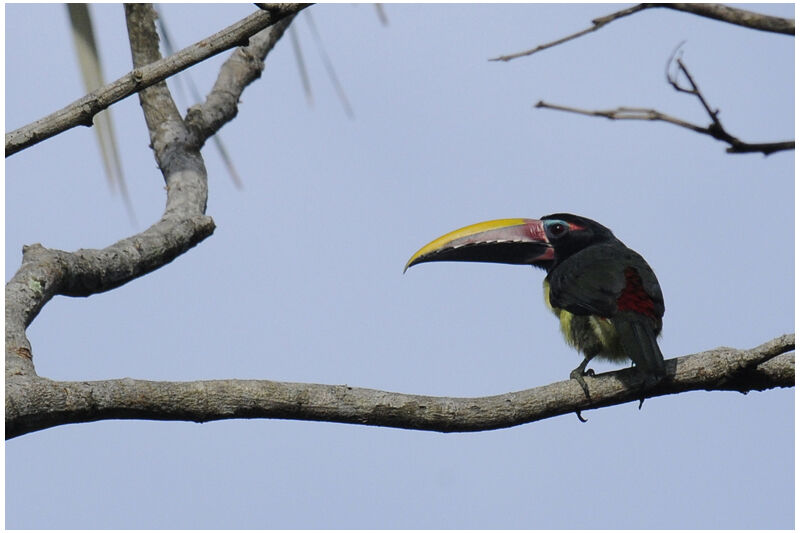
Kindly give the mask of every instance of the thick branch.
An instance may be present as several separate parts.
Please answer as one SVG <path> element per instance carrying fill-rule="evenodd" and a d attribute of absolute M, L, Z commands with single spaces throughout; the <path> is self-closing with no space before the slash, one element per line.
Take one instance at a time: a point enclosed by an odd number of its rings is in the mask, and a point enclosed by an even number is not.
<path fill-rule="evenodd" d="M 159 137 L 165 137 L 163 130 L 169 129 L 177 130 L 171 135 L 186 137 L 186 132 L 182 118 L 168 88 L 166 81 L 162 80 L 138 92 L 141 105 L 151 138 L 151 143 L 158 156 L 158 150 L 155 144 L 159 142 Z M 126 21 L 133 64 L 134 68 L 140 68 L 162 59 L 159 49 L 159 38 L 155 26 L 156 12 L 151 4 L 125 4 Z"/>
<path fill-rule="evenodd" d="M 639 400 L 643 397 L 653 397 L 693 390 L 724 390 L 744 392 L 794 386 L 794 334 L 779 337 L 751 350 L 720 348 L 667 361 L 667 377 L 655 387 L 642 392 L 642 376 L 633 367 L 586 379 L 592 399 L 588 401 L 580 386 L 571 380 L 517 392 L 478 398 L 451 398 L 403 394 L 338 385 L 327 385 L 248 380 L 229 380 L 186 382 L 154 382 L 129 379 L 88 382 L 56 382 L 41 378 L 19 378 L 7 382 L 6 438 L 64 424 L 111 419 L 175 420 L 200 422 L 238 418 L 265 418 L 324 421 L 445 432 L 481 431 L 509 427 L 569 413 Z"/>
<path fill-rule="evenodd" d="M 83 97 L 64 108 L 35 122 L 6 134 L 6 157 L 78 125 L 91 126 L 94 115 L 113 104 L 137 92 L 223 51 L 238 46 L 247 44 L 249 37 L 269 26 L 304 8 L 308 4 L 278 4 L 268 11 L 261 10 L 217 33 L 168 57 L 134 70 L 115 81 Z"/>

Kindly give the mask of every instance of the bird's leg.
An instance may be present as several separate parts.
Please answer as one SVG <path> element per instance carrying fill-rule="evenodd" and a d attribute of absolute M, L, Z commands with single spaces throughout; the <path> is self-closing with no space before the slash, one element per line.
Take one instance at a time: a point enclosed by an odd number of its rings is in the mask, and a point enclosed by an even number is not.
<path fill-rule="evenodd" d="M 595 372 L 591 369 L 586 370 L 586 367 L 589 362 L 594 356 L 589 356 L 587 355 L 579 366 L 570 372 L 570 378 L 577 381 L 583 390 L 587 398 L 590 399 L 589 391 L 584 379 L 584 376 L 593 376 Z"/>

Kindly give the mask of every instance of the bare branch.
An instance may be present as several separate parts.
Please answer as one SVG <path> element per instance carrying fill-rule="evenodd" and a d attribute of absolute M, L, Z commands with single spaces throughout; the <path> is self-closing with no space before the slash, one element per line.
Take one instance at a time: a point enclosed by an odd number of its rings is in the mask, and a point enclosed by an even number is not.
<path fill-rule="evenodd" d="M 517 58 L 531 55 L 535 53 L 569 41 L 598 30 L 609 23 L 653 6 L 648 4 L 639 4 L 593 20 L 591 26 L 585 29 L 554 41 L 540 45 L 532 49 L 512 54 L 500 56 L 490 59 L 490 61 L 509 61 Z"/>
<path fill-rule="evenodd" d="M 595 116 L 607 118 L 611 120 L 636 120 L 659 121 L 668 122 L 701 133 L 706 133 L 706 128 L 689 123 L 682 120 L 662 113 L 654 109 L 630 107 L 619 107 L 615 109 L 603 110 L 589 110 L 539 101 L 535 105 L 536 108 L 540 108 L 556 110 L 591 116 Z"/>
<path fill-rule="evenodd" d="M 143 232 L 99 250 L 79 250 L 73 253 L 46 248 L 39 244 L 24 247 L 22 266 L 6 286 L 6 377 L 35 376 L 31 347 L 26 335 L 26 329 L 46 303 L 55 295 L 84 296 L 111 290 L 165 265 L 213 233 L 215 226 L 213 220 L 205 214 L 208 193 L 206 169 L 199 151 L 203 141 L 216 130 L 211 128 L 202 133 L 185 124 L 177 110 L 166 83 L 162 81 L 140 91 L 139 95 L 150 135 L 151 145 L 167 186 L 167 205 L 161 220 Z M 159 62 L 158 38 L 154 25 L 155 13 L 150 5 L 126 5 L 126 12 L 134 66 L 153 65 Z M 234 57 L 256 53 L 262 62 L 250 78 L 232 76 L 224 66 L 219 77 L 224 89 L 215 86 L 212 96 L 242 82 L 227 108 L 231 117 L 235 115 L 237 100 L 244 87 L 260 74 L 264 58 L 289 22 L 285 20 L 277 31 L 265 30 L 253 37 L 249 46 L 234 53 Z"/>
<path fill-rule="evenodd" d="M 752 29 L 789 35 L 795 35 L 795 26 L 794 19 L 789 19 L 761 14 L 720 4 L 706 3 L 664 3 L 656 6 L 690 13 L 704 17 L 718 20 Z"/>
<path fill-rule="evenodd" d="M 266 56 L 274 47 L 296 15 L 291 14 L 272 26 L 263 30 L 252 37 L 248 46 L 239 48 L 223 64 L 213 87 L 205 102 L 192 106 L 187 113 L 186 120 L 187 127 L 196 144 L 202 146 L 206 139 L 215 133 L 225 124 L 237 115 L 240 96 L 246 87 L 261 76 Z"/>
<path fill-rule="evenodd" d="M 654 109 L 630 107 L 621 107 L 605 110 L 590 110 L 538 101 L 535 105 L 536 108 L 551 109 L 585 115 L 602 117 L 612 120 L 638 120 L 667 122 L 684 128 L 722 140 L 730 144 L 726 151 L 730 153 L 761 153 L 768 155 L 780 151 L 795 149 L 795 141 L 789 141 L 766 143 L 745 143 L 731 136 L 725 132 L 716 131 L 713 126 L 703 127 L 666 114 Z"/>
<path fill-rule="evenodd" d="M 159 39 L 155 26 L 156 13 L 151 4 L 125 4 L 125 13 L 133 64 L 134 68 L 140 68 L 162 59 L 159 49 Z M 185 126 L 166 83 L 162 80 L 138 92 L 139 97 L 154 149 L 159 140 L 163 145 L 165 140 L 159 139 L 159 131 L 167 127 L 177 130 L 175 136 L 186 136 Z"/>
<path fill-rule="evenodd" d="M 28 125 L 6 134 L 6 157 L 78 125 L 91 126 L 94 115 L 113 104 L 139 91 L 225 50 L 242 45 L 246 45 L 249 37 L 289 15 L 294 14 L 307 6 L 307 4 L 280 4 L 268 11 L 261 10 L 217 33 L 168 57 L 134 70 L 115 81 L 77 100 L 66 107 Z"/>
<path fill-rule="evenodd" d="M 575 39 L 598 30 L 611 22 L 650 8 L 668 8 L 722 21 L 750 28 L 764 31 L 794 35 L 794 20 L 760 14 L 745 10 L 717 4 L 697 4 L 685 3 L 679 4 L 657 3 L 642 3 L 592 20 L 592 26 L 580 31 L 525 51 L 501 56 L 490 59 L 490 61 L 509 61 L 516 58 L 528 56 L 538 52 Z"/>
<path fill-rule="evenodd" d="M 232 159 L 220 135 L 217 134 L 211 137 L 224 165 L 230 176 L 232 181 L 237 189 L 243 189 L 243 183 L 236 169 Z M 163 13 L 156 4 L 155 7 L 157 15 L 157 23 L 159 32 L 162 37 L 165 50 L 168 56 L 175 53 L 175 48 L 172 44 L 172 40 L 165 21 Z M 191 94 L 194 102 L 200 102 L 202 98 L 189 72 L 187 72 L 182 76 L 176 76 L 175 80 L 179 88 L 183 88 L 183 81 Z"/>
<path fill-rule="evenodd" d="M 719 111 L 711 108 L 688 69 L 680 58 L 675 59 L 678 69 L 677 73 L 670 73 L 669 67 L 675 55 L 668 61 L 667 74 L 668 81 L 676 91 L 692 95 L 698 99 L 711 120 L 711 124 L 707 126 L 700 126 L 666 114 L 653 109 L 634 107 L 620 107 L 608 110 L 589 110 L 538 101 L 535 107 L 569 112 L 591 116 L 599 116 L 614 120 L 642 120 L 667 122 L 714 138 L 728 144 L 727 153 L 761 153 L 768 155 L 780 151 L 794 149 L 794 141 L 787 141 L 767 143 L 746 143 L 727 132 L 718 117 Z M 689 87 L 682 86 L 678 78 L 678 73 L 682 73 L 689 82 Z"/>
<path fill-rule="evenodd" d="M 62 424 L 111 419 L 175 420 L 201 422 L 239 418 L 262 418 L 323 421 L 445 432 L 481 431 L 509 427 L 569 413 L 629 402 L 641 399 L 695 390 L 749 391 L 794 386 L 794 338 L 793 334 L 779 337 L 751 350 L 720 348 L 667 361 L 667 377 L 655 387 L 643 391 L 644 381 L 636 369 L 630 368 L 587 378 L 592 400 L 588 400 L 574 379 L 522 391 L 480 398 L 452 398 L 404 394 L 339 385 L 291 383 L 257 380 L 226 380 L 187 382 L 154 382 L 129 379 L 88 382 L 59 382 L 38 378 L 7 382 L 6 439 Z"/>

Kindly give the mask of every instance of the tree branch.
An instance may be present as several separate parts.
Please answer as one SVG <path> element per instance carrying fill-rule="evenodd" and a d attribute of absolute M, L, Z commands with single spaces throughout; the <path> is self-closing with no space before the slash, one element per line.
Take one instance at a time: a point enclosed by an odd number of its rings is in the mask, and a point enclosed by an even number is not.
<path fill-rule="evenodd" d="M 295 17 L 296 13 L 292 13 L 270 27 L 263 30 L 252 37 L 248 46 L 238 48 L 221 67 L 216 81 L 205 102 L 192 106 L 187 113 L 186 124 L 195 143 L 201 146 L 206 140 L 237 115 L 240 96 L 246 87 L 261 76 L 265 59 Z"/>
<path fill-rule="evenodd" d="M 171 56 L 133 70 L 117 80 L 77 100 L 68 106 L 30 124 L 6 134 L 6 157 L 78 125 L 91 126 L 94 115 L 113 104 L 147 87 L 164 80 L 172 75 L 230 48 L 247 44 L 249 37 L 288 16 L 296 13 L 309 4 L 276 4 L 269 11 L 261 10 L 217 33 L 182 50 Z"/>
<path fill-rule="evenodd" d="M 535 107 L 563 111 L 591 116 L 597 116 L 607 118 L 611 120 L 639 120 L 667 122 L 714 138 L 728 144 L 727 153 L 762 153 L 766 155 L 785 150 L 793 150 L 795 146 L 795 141 L 786 141 L 766 143 L 747 143 L 730 134 L 724 127 L 718 117 L 719 111 L 711 108 L 681 58 L 674 59 L 678 69 L 674 74 L 669 72 L 669 65 L 673 63 L 674 53 L 667 65 L 667 80 L 676 91 L 692 95 L 698 99 L 711 120 L 711 124 L 707 126 L 700 126 L 666 114 L 654 109 L 624 106 L 608 110 L 590 110 L 548 103 L 542 101 L 536 102 Z M 679 73 L 683 74 L 689 83 L 688 87 L 681 85 L 678 77 Z"/>
<path fill-rule="evenodd" d="M 538 52 L 575 39 L 598 30 L 612 22 L 650 8 L 666 8 L 691 13 L 703 17 L 710 18 L 753 29 L 776 33 L 794 35 L 794 20 L 766 15 L 718 4 L 702 4 L 680 3 L 676 4 L 660 3 L 641 3 L 596 19 L 592 20 L 592 26 L 564 37 L 521 52 L 491 58 L 490 61 L 507 61 L 531 55 Z"/>
<path fill-rule="evenodd" d="M 198 148 L 187 143 L 188 135 L 164 81 L 140 91 L 140 97 L 155 154 L 167 185 L 167 204 L 162 219 L 144 231 L 101 250 L 79 250 L 73 253 L 46 248 L 39 244 L 24 247 L 22 266 L 6 286 L 6 378 L 21 375 L 35 375 L 31 349 L 25 331 L 44 305 L 55 295 L 85 296 L 113 289 L 166 264 L 210 235 L 215 228 L 213 220 L 205 215 L 207 196 L 206 172 Z M 158 60 L 159 56 L 152 6 L 139 4 L 126 7 L 134 66 Z"/>
<path fill-rule="evenodd" d="M 612 120 L 638 120 L 667 122 L 699 133 L 730 142 L 726 139 L 720 139 L 720 134 L 710 127 L 703 127 L 663 113 L 654 109 L 629 107 L 622 106 L 614 109 L 602 110 L 591 110 L 549 103 L 544 101 L 540 101 L 535 104 L 535 108 L 551 109 L 585 115 L 602 117 Z M 761 153 L 768 155 L 780 151 L 795 149 L 795 141 L 789 141 L 762 143 L 746 143 L 732 137 L 735 141 L 725 150 L 730 153 Z"/>
<path fill-rule="evenodd" d="M 165 82 L 161 81 L 139 92 L 140 99 L 147 124 L 154 153 L 167 185 L 167 205 L 162 218 L 147 230 L 102 249 L 82 249 L 73 253 L 46 248 L 39 244 L 24 247 L 22 265 L 6 286 L 6 379 L 14 379 L 18 376 L 35 376 L 31 347 L 26 335 L 26 329 L 46 303 L 55 295 L 84 296 L 111 290 L 165 265 L 213 233 L 215 224 L 205 213 L 208 192 L 206 170 L 199 150 L 206 137 L 191 135 L 179 114 Z M 157 64 L 161 61 L 154 24 L 155 12 L 147 5 L 125 6 L 134 66 Z M 253 39 L 253 47 L 260 49 L 262 61 L 282 32 L 271 33 L 267 30 Z"/>
<path fill-rule="evenodd" d="M 206 170 L 199 150 L 206 137 L 191 135 L 179 113 L 165 82 L 161 81 L 139 91 L 139 97 L 148 127 L 152 148 L 167 185 L 167 204 L 162 218 L 147 230 L 100 250 L 79 250 L 73 253 L 46 248 L 39 244 L 24 247 L 22 265 L 6 286 L 6 384 L 20 384 L 36 378 L 31 347 L 25 331 L 45 304 L 55 295 L 85 296 L 113 289 L 163 266 L 207 237 L 214 231 L 214 221 L 205 214 L 208 191 Z M 156 14 L 150 5 L 134 4 L 125 7 L 135 73 L 161 63 L 155 24 Z M 262 33 L 268 43 L 263 45 L 262 39 L 254 39 L 254 47 L 263 47 L 261 61 L 280 36 L 282 29 L 270 38 L 271 32 Z"/>
<path fill-rule="evenodd" d="M 587 34 L 598 30 L 611 22 L 628 16 L 653 6 L 649 4 L 637 4 L 637 5 L 597 18 L 592 21 L 592 26 L 554 41 L 539 45 L 534 48 L 520 52 L 491 58 L 490 61 L 503 61 L 505 62 L 522 57 L 531 55 L 538 52 L 575 39 Z"/>
<path fill-rule="evenodd" d="M 793 19 L 765 15 L 742 9 L 714 3 L 664 3 L 655 5 L 652 7 L 661 7 L 690 13 L 700 16 L 713 19 L 748 28 L 763 31 L 791 35 L 795 35 L 795 23 Z"/>
<path fill-rule="evenodd" d="M 128 379 L 87 382 L 58 382 L 36 377 L 7 383 L 6 438 L 64 424 L 112 419 L 174 420 L 200 422 L 239 418 L 263 418 L 324 421 L 445 432 L 481 431 L 509 427 L 569 413 L 693 390 L 723 390 L 744 392 L 794 386 L 794 334 L 779 337 L 750 350 L 720 348 L 666 361 L 667 377 L 656 386 L 643 391 L 644 380 L 635 367 L 586 378 L 591 396 L 589 401 L 574 379 L 522 391 L 480 398 L 452 398 L 403 394 L 346 386 L 278 382 L 261 380 L 226 380 L 187 382 L 156 382 Z"/>

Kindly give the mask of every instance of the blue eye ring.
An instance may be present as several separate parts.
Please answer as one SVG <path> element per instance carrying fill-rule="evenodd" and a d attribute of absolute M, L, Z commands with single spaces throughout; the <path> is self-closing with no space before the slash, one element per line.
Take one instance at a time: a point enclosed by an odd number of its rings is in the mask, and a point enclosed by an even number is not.
<path fill-rule="evenodd" d="M 554 219 L 552 220 L 546 220 L 544 223 L 545 230 L 548 238 L 555 239 L 559 238 L 568 233 L 570 229 L 570 225 L 566 222 L 561 220 Z"/>

